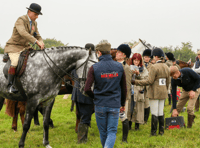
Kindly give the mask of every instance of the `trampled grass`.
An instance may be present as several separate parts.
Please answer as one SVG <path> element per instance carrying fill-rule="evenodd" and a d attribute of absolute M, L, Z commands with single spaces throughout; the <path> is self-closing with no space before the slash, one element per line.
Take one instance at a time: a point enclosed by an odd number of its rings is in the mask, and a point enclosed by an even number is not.
<path fill-rule="evenodd" d="M 181 129 L 165 130 L 165 135 L 161 136 L 150 137 L 150 128 L 151 124 L 149 119 L 147 125 L 140 125 L 140 131 L 134 131 L 134 123 L 131 131 L 130 129 L 128 139 L 128 143 L 121 143 L 122 135 L 122 125 L 119 119 L 119 122 L 117 136 L 114 148 L 193 148 L 200 147 L 200 112 L 196 112 L 195 115 L 198 117 L 195 119 L 195 123 L 191 129 L 183 128 Z M 88 142 L 85 144 L 77 144 L 77 135 L 75 132 L 75 122 L 76 118 L 75 116 L 75 112 L 70 112 L 70 108 L 71 102 L 70 97 L 65 100 L 62 95 L 57 97 L 53 108 L 51 117 L 54 122 L 55 128 L 50 128 L 49 133 L 49 137 L 50 145 L 54 148 L 101 148 L 100 139 L 98 129 L 96 124 L 95 115 L 92 116 L 91 128 L 89 128 L 88 138 Z M 18 132 L 14 132 L 11 128 L 12 118 L 5 114 L 5 105 L 0 113 L 0 148 L 17 148 L 22 133 L 22 129 L 21 120 L 18 121 Z M 25 148 L 43 148 L 43 143 L 42 145 L 43 137 L 43 129 L 42 122 L 43 118 L 39 114 L 40 126 L 36 126 L 32 123 L 29 131 L 26 138 L 25 144 Z M 169 111 L 171 106 L 167 105 L 169 103 L 166 102 L 165 111 L 165 117 L 170 117 Z M 184 116 L 185 122 L 187 125 L 187 112 L 185 112 L 180 114 L 180 116 Z"/>

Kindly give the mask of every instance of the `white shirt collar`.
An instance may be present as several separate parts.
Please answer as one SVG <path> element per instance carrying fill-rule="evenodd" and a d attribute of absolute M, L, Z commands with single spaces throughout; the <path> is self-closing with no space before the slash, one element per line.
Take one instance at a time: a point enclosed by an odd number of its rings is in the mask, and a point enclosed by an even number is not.
<path fill-rule="evenodd" d="M 159 60 L 155 63 L 159 63 L 157 62 L 161 61 L 163 60 Z"/>
<path fill-rule="evenodd" d="M 29 22 L 32 21 L 29 17 L 27 13 L 27 16 L 29 20 Z"/>
<path fill-rule="evenodd" d="M 119 63 L 122 63 L 123 65 L 124 60 Z"/>

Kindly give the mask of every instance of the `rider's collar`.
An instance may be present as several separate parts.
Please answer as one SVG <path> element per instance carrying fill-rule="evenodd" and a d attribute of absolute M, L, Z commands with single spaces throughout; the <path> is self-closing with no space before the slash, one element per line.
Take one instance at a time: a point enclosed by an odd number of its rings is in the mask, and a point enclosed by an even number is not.
<path fill-rule="evenodd" d="M 27 13 L 27 16 L 29 20 L 29 22 L 32 21 L 29 17 Z"/>

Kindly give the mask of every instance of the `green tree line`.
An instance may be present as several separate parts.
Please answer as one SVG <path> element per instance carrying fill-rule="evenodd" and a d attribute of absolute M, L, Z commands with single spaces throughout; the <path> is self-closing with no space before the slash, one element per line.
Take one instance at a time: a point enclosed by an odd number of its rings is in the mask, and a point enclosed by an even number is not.
<path fill-rule="evenodd" d="M 167 52 L 171 52 L 175 55 L 174 56 L 177 60 L 181 60 L 186 62 L 191 59 L 192 62 L 195 62 L 195 57 L 198 55 L 193 51 L 192 50 L 192 43 L 190 42 L 182 42 L 181 45 L 182 43 L 181 47 L 171 47 L 173 46 L 165 47 L 161 47 L 162 49 L 165 53 Z"/>
<path fill-rule="evenodd" d="M 192 50 L 192 43 L 190 42 L 182 42 L 181 45 L 181 47 L 165 46 L 167 47 L 160 47 L 165 53 L 168 52 L 172 52 L 177 60 L 179 60 L 177 59 L 187 62 L 191 57 L 192 62 L 195 62 L 195 57 L 197 56 L 195 52 L 193 51 Z M 47 38 L 43 40 L 46 48 L 61 46 L 67 46 L 67 44 L 65 44 L 60 41 L 55 39 L 56 38 L 50 39 L 51 38 Z M 4 52 L 3 46 L 2 48 L 0 44 L 0 53 L 3 54 Z M 136 43 L 135 41 L 130 41 L 132 42 L 127 42 L 128 44 L 132 46 L 132 45 Z M 36 45 L 34 45 L 33 48 L 36 49 L 41 49 Z"/>

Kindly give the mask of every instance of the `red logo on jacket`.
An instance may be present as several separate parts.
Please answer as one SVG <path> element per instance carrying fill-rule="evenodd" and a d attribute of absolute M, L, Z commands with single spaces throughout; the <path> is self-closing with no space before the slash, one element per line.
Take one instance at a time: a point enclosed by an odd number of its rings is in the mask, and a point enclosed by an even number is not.
<path fill-rule="evenodd" d="M 101 78 L 105 78 L 110 79 L 114 77 L 118 77 L 118 72 L 114 72 L 110 73 L 101 73 Z"/>

